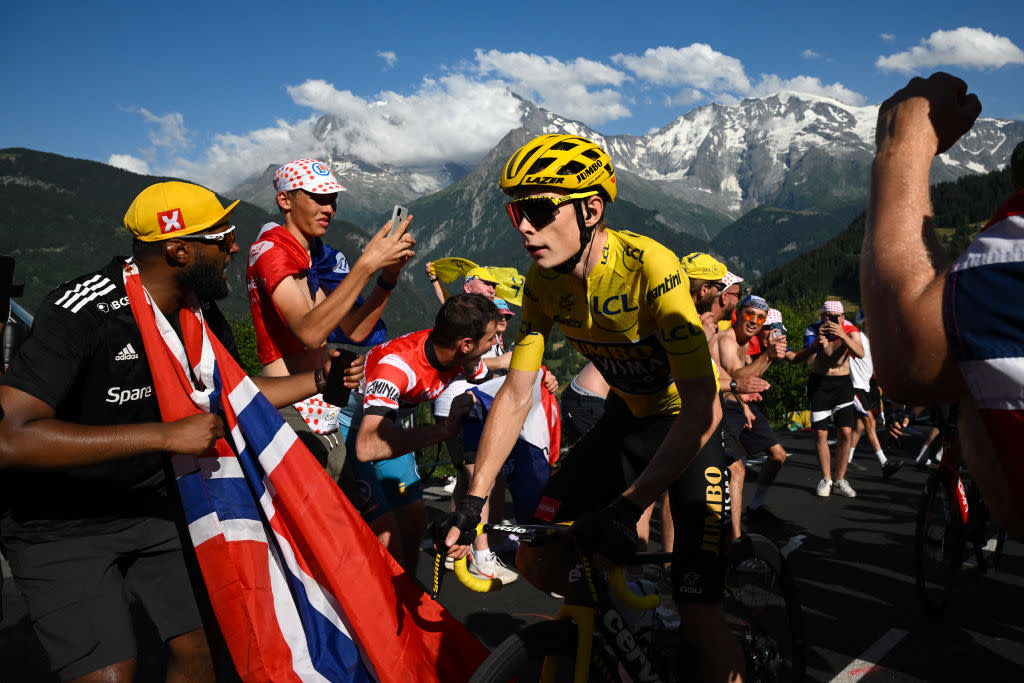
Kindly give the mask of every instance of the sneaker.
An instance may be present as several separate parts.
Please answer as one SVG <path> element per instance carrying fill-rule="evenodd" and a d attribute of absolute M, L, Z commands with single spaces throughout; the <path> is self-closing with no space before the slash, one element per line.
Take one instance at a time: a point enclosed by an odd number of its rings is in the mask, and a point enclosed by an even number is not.
<path fill-rule="evenodd" d="M 898 460 L 894 458 L 890 459 L 887 459 L 886 463 L 882 466 L 882 475 L 884 479 L 889 479 L 894 474 L 902 468 L 904 463 L 903 460 Z"/>
<path fill-rule="evenodd" d="M 785 522 L 771 511 L 766 504 L 756 508 L 746 507 L 746 521 L 750 526 L 758 528 L 774 528 L 784 526 Z"/>
<path fill-rule="evenodd" d="M 825 478 L 823 478 L 817 486 L 816 491 L 816 495 L 823 497 L 827 497 L 830 495 L 832 488 L 832 480 Z"/>
<path fill-rule="evenodd" d="M 840 495 L 851 498 L 856 497 L 856 492 L 844 478 L 833 483 L 832 488 L 833 491 Z"/>
<path fill-rule="evenodd" d="M 442 490 L 446 493 L 450 495 L 454 492 L 457 482 L 456 477 L 450 475 L 446 477 L 446 483 L 442 486 Z"/>
<path fill-rule="evenodd" d="M 469 564 L 469 573 L 478 578 L 491 579 L 498 579 L 504 584 L 508 584 L 517 580 L 518 574 L 509 568 L 501 561 L 497 555 L 491 552 L 486 560 L 478 561 L 478 554 L 473 554 Z"/>

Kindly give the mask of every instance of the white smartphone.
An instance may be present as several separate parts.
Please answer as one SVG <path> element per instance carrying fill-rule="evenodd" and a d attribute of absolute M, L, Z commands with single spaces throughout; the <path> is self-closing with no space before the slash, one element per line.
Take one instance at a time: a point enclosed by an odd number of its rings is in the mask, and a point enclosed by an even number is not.
<path fill-rule="evenodd" d="M 407 217 L 408 211 L 406 207 L 399 205 L 394 205 L 391 221 L 391 229 L 388 234 L 390 235 L 405 219 Z"/>

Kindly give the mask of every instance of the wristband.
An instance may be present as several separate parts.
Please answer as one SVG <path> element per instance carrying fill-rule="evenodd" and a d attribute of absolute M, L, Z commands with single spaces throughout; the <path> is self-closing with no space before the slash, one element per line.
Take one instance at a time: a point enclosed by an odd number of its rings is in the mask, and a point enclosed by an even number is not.
<path fill-rule="evenodd" d="M 313 373 L 316 389 L 319 394 L 323 394 L 327 389 L 327 382 L 325 376 L 324 368 L 315 368 Z"/>
<path fill-rule="evenodd" d="M 736 393 L 738 389 L 738 384 L 737 382 L 734 378 L 730 383 L 730 390 L 734 393 Z"/>
<path fill-rule="evenodd" d="M 468 494 L 464 496 L 463 500 L 457 508 L 455 512 L 464 511 L 471 512 L 478 517 L 481 514 L 483 506 L 487 498 Z"/>
<path fill-rule="evenodd" d="M 434 278 L 430 278 L 429 280 L 431 283 L 439 281 L 437 277 L 432 277 Z"/>
<path fill-rule="evenodd" d="M 384 290 L 389 291 L 394 289 L 398 282 L 390 283 L 384 280 L 382 276 L 378 276 L 376 283 L 377 286 Z"/>

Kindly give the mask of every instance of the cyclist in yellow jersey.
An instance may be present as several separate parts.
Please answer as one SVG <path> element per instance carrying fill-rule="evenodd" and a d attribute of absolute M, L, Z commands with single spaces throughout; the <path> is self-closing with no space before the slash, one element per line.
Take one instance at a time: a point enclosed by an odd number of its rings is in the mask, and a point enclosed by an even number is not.
<path fill-rule="evenodd" d="M 729 475 L 724 456 L 716 381 L 706 338 L 678 258 L 658 242 L 630 232 L 608 230 L 604 221 L 605 206 L 617 197 L 615 173 L 606 151 L 588 139 L 569 135 L 544 135 L 530 141 L 509 158 L 500 178 L 501 189 L 512 197 L 507 211 L 534 263 L 525 280 L 521 328 L 515 342 L 509 374 L 491 409 L 503 418 L 486 423 L 469 492 L 457 509 L 438 522 L 434 541 L 453 558 L 468 553 L 468 533 L 479 521 L 479 511 L 518 435 L 531 404 L 532 389 L 550 330 L 555 323 L 579 352 L 595 364 L 611 387 L 604 416 L 563 456 L 545 489 L 534 517 L 548 521 L 575 520 L 572 531 L 580 548 L 621 562 L 637 549 L 636 523 L 647 506 L 668 489 L 676 532 L 672 582 L 682 618 L 684 637 L 701 652 L 705 681 L 742 681 L 743 653 L 725 625 L 721 604 L 725 552 L 729 539 Z M 516 563 L 523 576 L 543 590 L 564 593 L 574 557 L 570 549 L 547 544 L 544 548 L 520 546 Z"/>

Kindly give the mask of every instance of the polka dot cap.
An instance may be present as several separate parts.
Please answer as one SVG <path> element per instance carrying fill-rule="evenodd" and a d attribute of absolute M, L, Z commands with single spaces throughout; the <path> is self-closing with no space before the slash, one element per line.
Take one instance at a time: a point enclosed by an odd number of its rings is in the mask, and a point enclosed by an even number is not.
<path fill-rule="evenodd" d="M 777 323 L 782 323 L 782 317 L 780 311 L 776 309 L 769 309 L 765 322 L 766 325 Z"/>
<path fill-rule="evenodd" d="M 725 275 L 721 280 L 727 288 L 735 284 L 743 281 L 743 278 L 737 276 L 731 272 L 727 271 Z"/>
<path fill-rule="evenodd" d="M 338 183 L 329 167 L 324 162 L 314 159 L 300 159 L 281 166 L 275 173 L 273 179 L 274 187 L 276 192 L 287 191 L 302 189 L 312 194 L 329 194 L 347 190 Z"/>
<path fill-rule="evenodd" d="M 824 302 L 823 308 L 823 312 L 830 314 L 844 314 L 844 309 L 841 301 L 829 300 Z"/>

